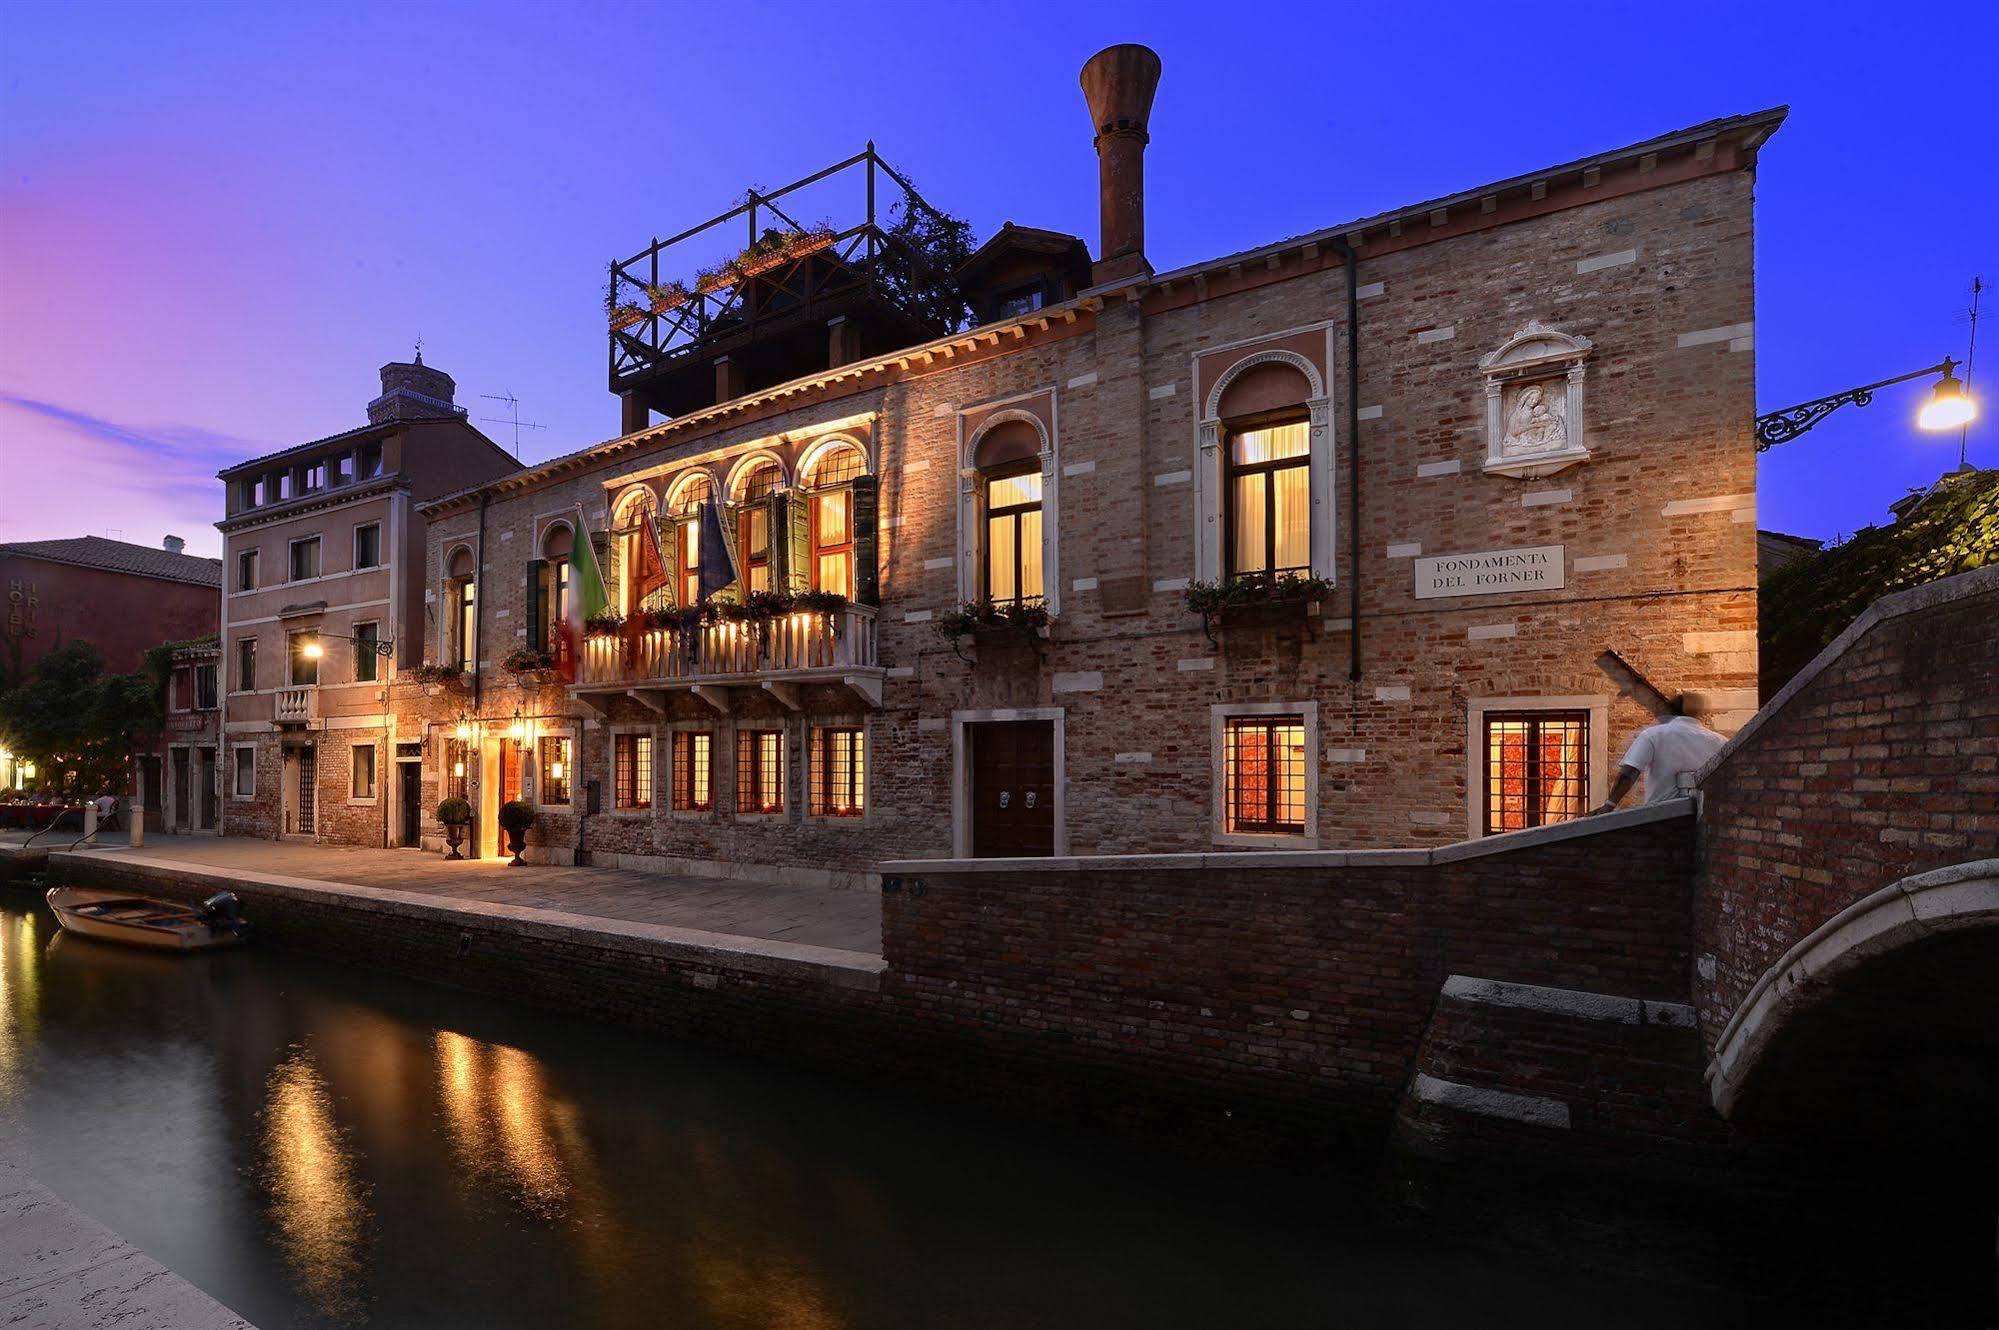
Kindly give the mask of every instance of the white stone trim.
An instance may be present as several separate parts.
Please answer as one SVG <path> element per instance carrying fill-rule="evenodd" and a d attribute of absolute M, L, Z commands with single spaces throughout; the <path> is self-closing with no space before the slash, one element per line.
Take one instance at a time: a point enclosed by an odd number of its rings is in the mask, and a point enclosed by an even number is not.
<path fill-rule="evenodd" d="M 1568 1129 L 1572 1127 L 1570 1107 L 1563 1101 L 1446 1081 L 1419 1072 L 1413 1081 L 1412 1094 L 1417 1100 L 1451 1110 L 1549 1128 Z"/>
<path fill-rule="evenodd" d="M 1508 622 L 1498 624 L 1474 625 L 1467 628 L 1466 637 L 1468 641 L 1479 641 L 1512 638 L 1517 635 L 1517 627 L 1515 623 Z"/>
<path fill-rule="evenodd" d="M 979 475 L 973 463 L 979 441 L 998 424 L 1021 421 L 1032 427 L 1040 441 L 1039 458 L 1043 489 L 1041 503 L 1043 602 L 1049 616 L 1056 617 L 1061 613 L 1060 520 L 1060 405 L 1054 385 L 958 410 L 956 420 L 959 481 L 957 505 L 958 535 L 958 592 L 961 602 L 972 603 L 981 599 L 980 574 L 984 534 L 980 520 Z M 1049 407 L 1049 419 L 1012 404 L 1046 397 Z M 968 434 L 964 424 L 968 413 L 999 407 L 980 421 L 977 429 Z"/>
<path fill-rule="evenodd" d="M 1569 503 L 1573 497 L 1571 488 L 1529 492 L 1520 496 L 1521 507 L 1533 507 L 1563 505 Z"/>
<path fill-rule="evenodd" d="M 1572 561 L 1572 570 L 1579 573 L 1620 569 L 1628 566 L 1628 556 L 1623 553 L 1606 555 L 1576 556 Z"/>
<path fill-rule="evenodd" d="M 1357 419 L 1363 421 L 1380 420 L 1383 416 L 1384 410 L 1382 406 L 1378 405 L 1366 405 L 1359 407 L 1356 413 Z"/>
<path fill-rule="evenodd" d="M 1754 323 L 1739 323 L 1732 325 L 1705 329 L 1679 334 L 1676 339 L 1676 348 L 1685 348 L 1711 344 L 1718 342 L 1727 342 L 1754 336 Z"/>
<path fill-rule="evenodd" d="M 1193 658 L 1183 658 L 1177 661 L 1177 672 L 1198 672 L 1213 671 L 1215 664 L 1215 657 L 1195 657 Z"/>
<path fill-rule="evenodd" d="M 1051 690 L 1055 694 L 1098 692 L 1103 688 L 1103 675 L 1101 671 L 1056 672 L 1052 677 Z"/>
<path fill-rule="evenodd" d="M 1148 400 L 1160 400 L 1174 396 L 1177 391 L 1177 383 L 1169 382 L 1164 384 L 1155 386 L 1148 390 Z"/>
<path fill-rule="evenodd" d="M 1575 271 L 1578 276 L 1634 263 L 1638 256 L 1638 249 L 1627 249 L 1621 251 L 1594 256 L 1575 261 Z"/>
<path fill-rule="evenodd" d="M 1406 685 L 1385 685 L 1376 688 L 1374 696 L 1377 701 L 1410 701 L 1411 693 L 1410 687 Z"/>
<path fill-rule="evenodd" d="M 1093 591 L 1098 589 L 1100 580 L 1094 577 L 1075 578 L 1071 584 L 1072 590 L 1079 592 Z"/>
<path fill-rule="evenodd" d="M 1756 497 L 1753 492 L 1675 500 L 1668 502 L 1661 510 L 1662 517 L 1729 512 L 1746 509 L 1753 511 Z"/>
<path fill-rule="evenodd" d="M 1422 553 L 1423 548 L 1421 542 L 1403 542 L 1388 544 L 1385 549 L 1385 556 L 1390 559 L 1401 559 L 1419 557 Z"/>
<path fill-rule="evenodd" d="M 1071 389 L 1080 389 L 1095 385 L 1099 379 L 1096 371 L 1091 371 L 1084 374 L 1073 377 L 1068 380 L 1066 386 Z"/>
<path fill-rule="evenodd" d="M 1426 345 L 1454 339 L 1456 333 L 1454 325 L 1444 325 L 1420 331 L 1415 334 L 1415 340 L 1418 345 Z"/>
<path fill-rule="evenodd" d="M 1419 478 L 1425 478 L 1459 474 L 1462 468 L 1461 460 L 1455 459 L 1418 464 L 1416 473 Z"/>
<path fill-rule="evenodd" d="M 1503 1007 L 1601 1023 L 1693 1029 L 1697 1021 L 1691 1004 L 1634 998 L 1453 974 L 1447 978 L 1442 988 L 1442 996 L 1478 1005 Z"/>
<path fill-rule="evenodd" d="M 1334 454 L 1333 403 L 1325 376 L 1306 356 L 1275 346 L 1241 357 L 1220 374 L 1205 397 L 1195 423 L 1194 510 L 1195 565 L 1194 580 L 1219 581 L 1224 565 L 1221 536 L 1224 468 L 1223 426 L 1217 412 L 1228 386 L 1245 371 L 1264 364 L 1282 363 L 1305 375 L 1309 394 L 1303 405 L 1307 414 L 1311 505 L 1310 536 L 1310 569 L 1313 575 L 1331 581 L 1335 575 L 1337 526 L 1333 502 Z M 1278 331 L 1234 345 L 1261 344 L 1296 334 L 1324 329 L 1330 365 L 1334 332 L 1332 323 L 1322 323 L 1311 327 Z M 1198 383 L 1199 358 L 1230 348 L 1213 346 L 1194 356 L 1194 375 Z"/>

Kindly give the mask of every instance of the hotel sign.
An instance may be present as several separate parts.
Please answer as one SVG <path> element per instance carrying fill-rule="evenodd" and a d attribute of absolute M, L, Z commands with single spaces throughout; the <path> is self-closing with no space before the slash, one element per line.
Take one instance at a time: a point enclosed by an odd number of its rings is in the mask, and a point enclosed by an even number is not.
<path fill-rule="evenodd" d="M 1414 596 L 1419 599 L 1456 597 L 1564 588 L 1565 584 L 1565 548 L 1560 545 L 1545 546 L 1417 558 L 1414 567 Z"/>

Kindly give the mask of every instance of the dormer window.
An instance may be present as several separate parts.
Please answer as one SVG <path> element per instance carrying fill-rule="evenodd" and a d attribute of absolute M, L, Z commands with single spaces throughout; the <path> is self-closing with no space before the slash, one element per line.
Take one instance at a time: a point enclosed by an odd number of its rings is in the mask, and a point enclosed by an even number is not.
<path fill-rule="evenodd" d="M 1042 307 L 1044 300 L 1044 292 L 1041 284 L 1037 283 L 1003 292 L 995 298 L 995 318 L 1002 320 L 1030 313 Z"/>
<path fill-rule="evenodd" d="M 379 442 L 361 444 L 355 451 L 355 478 L 363 480 L 380 476 L 383 471 L 383 461 L 382 448 Z"/>

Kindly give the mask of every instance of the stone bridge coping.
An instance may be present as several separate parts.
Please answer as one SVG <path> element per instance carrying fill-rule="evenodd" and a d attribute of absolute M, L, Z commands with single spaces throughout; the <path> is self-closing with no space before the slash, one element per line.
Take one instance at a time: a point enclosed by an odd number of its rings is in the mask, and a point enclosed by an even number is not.
<path fill-rule="evenodd" d="M 1693 797 L 1681 797 L 1639 807 L 1436 847 L 1375 850 L 1288 850 L 1021 858 L 923 859 L 882 862 L 876 870 L 883 875 L 1100 871 L 1115 872 L 1224 870 L 1253 868 L 1316 869 L 1355 867 L 1425 867 L 1513 852 L 1544 845 L 1693 816 L 1696 806 Z"/>
<path fill-rule="evenodd" d="M 1992 565 L 1910 588 L 1877 599 L 1750 718 L 1698 772 L 1694 783 L 1699 787 L 1838 658 L 1878 624 L 1886 620 L 1928 610 L 1979 595 L 1999 593 L 1999 565 Z"/>
<path fill-rule="evenodd" d="M 176 860 L 153 859 L 127 853 L 56 852 L 50 860 L 94 864 L 114 864 L 217 889 L 248 887 L 284 896 L 330 904 L 366 902 L 388 916 L 403 916 L 419 926 L 450 928 L 474 924 L 499 931 L 694 962 L 706 961 L 721 969 L 816 978 L 839 987 L 874 988 L 887 967 L 880 956 L 836 948 L 492 902 L 439 896 L 265 872 L 206 869 Z"/>

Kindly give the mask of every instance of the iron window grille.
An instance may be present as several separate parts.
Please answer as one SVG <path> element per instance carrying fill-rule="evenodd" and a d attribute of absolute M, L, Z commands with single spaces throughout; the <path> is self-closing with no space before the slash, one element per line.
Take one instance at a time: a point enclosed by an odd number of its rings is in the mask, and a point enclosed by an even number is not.
<path fill-rule="evenodd" d="M 839 727 L 815 730 L 811 764 L 811 811 L 815 816 L 836 817 L 860 817 L 865 811 L 865 732 L 857 727 Z"/>
<path fill-rule="evenodd" d="M 1589 783 L 1588 752 L 1588 711 L 1548 711 L 1488 713 L 1485 718 L 1485 764 L 1484 829 L 1487 835 L 1523 829 L 1579 817 L 1588 811 Z"/>
<path fill-rule="evenodd" d="M 673 810 L 684 812 L 708 812 L 713 808 L 713 735 L 704 731 L 677 731 L 673 737 Z"/>
<path fill-rule="evenodd" d="M 1233 834 L 1303 835 L 1305 831 L 1307 778 L 1305 724 L 1302 715 L 1228 717 L 1225 728 L 1225 760 L 1226 828 Z"/>

